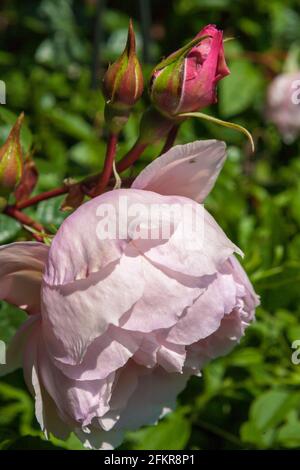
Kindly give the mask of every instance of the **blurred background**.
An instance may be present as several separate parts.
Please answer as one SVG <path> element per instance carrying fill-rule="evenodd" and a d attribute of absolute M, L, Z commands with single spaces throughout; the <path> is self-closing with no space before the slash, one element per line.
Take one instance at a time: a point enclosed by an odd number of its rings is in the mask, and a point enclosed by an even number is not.
<path fill-rule="evenodd" d="M 226 43 L 226 56 L 232 73 L 219 85 L 219 103 L 207 111 L 212 115 L 244 125 L 251 131 L 256 143 L 256 151 L 253 156 L 244 137 L 237 132 L 188 119 L 181 127 L 176 142 L 183 143 L 204 138 L 224 139 L 229 147 L 228 160 L 206 206 L 229 236 L 246 254 L 243 264 L 261 298 L 256 321 L 247 331 L 239 346 L 228 356 L 216 360 L 204 369 L 202 378 L 193 378 L 179 398 L 177 410 L 155 427 L 149 427 L 128 435 L 122 449 L 300 449 L 300 365 L 292 363 L 292 342 L 300 338 L 300 139 L 284 139 L 274 124 L 266 120 L 266 92 L 271 81 L 282 72 L 297 68 L 297 57 L 300 47 L 300 6 L 297 0 L 226 0 L 113 0 L 86 0 L 81 2 L 69 0 L 1 0 L 0 5 L 0 78 L 6 85 L 6 104 L 0 105 L 0 145 L 4 141 L 18 113 L 25 111 L 26 121 L 22 134 L 24 150 L 32 152 L 40 174 L 38 191 L 52 189 L 68 176 L 83 176 L 99 169 L 105 146 L 105 131 L 103 127 L 103 99 L 101 93 L 101 77 L 108 63 L 114 60 L 124 48 L 129 16 L 133 18 L 137 36 L 139 57 L 143 60 L 145 77 L 149 77 L 152 68 L 161 58 L 185 44 L 206 24 L 213 23 L 224 30 L 225 37 L 234 39 Z M 0 449 L 81 449 L 80 444 L 74 436 L 66 442 L 56 440 L 44 441 L 34 417 L 33 402 L 24 384 L 22 372 L 18 371 L 0 380 Z M 42 203 L 28 212 L 48 227 L 58 227 L 66 215 L 58 210 L 62 199 L 56 198 Z M 0 339 L 7 343 L 26 316 L 19 310 L 0 303 Z M 122 136 L 119 148 L 120 156 L 132 146 L 137 135 L 140 113 L 148 104 L 147 92 L 136 107 Z M 0 214 L 0 243 L 4 244 L 27 237 L 18 223 Z M 159 153 L 161 146 L 149 147 L 137 166 L 138 171 Z"/>

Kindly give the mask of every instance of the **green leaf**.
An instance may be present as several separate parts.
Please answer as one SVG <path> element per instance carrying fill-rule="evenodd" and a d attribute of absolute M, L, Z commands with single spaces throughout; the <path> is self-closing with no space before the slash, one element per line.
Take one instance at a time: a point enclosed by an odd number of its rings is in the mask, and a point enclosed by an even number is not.
<path fill-rule="evenodd" d="M 243 424 L 241 428 L 240 435 L 241 433 L 241 438 L 244 442 L 253 444 L 259 448 L 265 448 L 272 447 L 272 443 L 274 442 L 275 433 L 274 429 L 270 429 L 263 433 L 258 429 L 253 421 L 250 421 Z"/>
<path fill-rule="evenodd" d="M 4 214 L 0 214 L 0 245 L 5 244 L 13 240 L 17 235 L 21 229 L 21 227 L 20 223 Z"/>
<path fill-rule="evenodd" d="M 253 104 L 258 94 L 262 83 L 262 79 L 259 70 L 248 61 L 243 59 L 230 62 L 229 66 L 231 74 L 220 82 L 219 99 L 221 115 L 226 118 L 236 115 L 244 111 Z"/>
<path fill-rule="evenodd" d="M 67 214 L 62 212 L 60 209 L 62 201 L 64 197 L 65 196 L 58 197 L 40 202 L 36 211 L 36 219 L 40 221 L 40 222 L 49 226 L 54 225 L 57 229 L 67 216 Z"/>
<path fill-rule="evenodd" d="M 56 446 L 57 446 L 70 450 L 88 450 L 88 449 L 84 447 L 80 440 L 74 435 L 76 434 L 71 433 L 69 438 L 64 441 L 60 440 L 56 438 L 51 435 L 50 437 L 50 441 Z"/>
<path fill-rule="evenodd" d="M 11 339 L 19 327 L 26 319 L 28 315 L 24 311 L 5 302 L 1 300 L 0 305 L 0 340 L 7 342 Z"/>
<path fill-rule="evenodd" d="M 294 263 L 283 264 L 279 266 L 273 267 L 267 270 L 259 271 L 253 275 L 252 280 L 254 282 L 258 289 L 277 289 L 282 288 L 285 286 L 290 286 L 294 284 L 298 285 L 300 280 L 300 264 L 293 262 Z"/>
<path fill-rule="evenodd" d="M 93 141 L 87 142 L 80 142 L 74 145 L 70 150 L 70 156 L 71 160 L 80 165 L 87 168 L 96 170 L 101 168 L 104 162 L 105 154 L 105 146 L 104 142 L 100 141 L 101 142 Z"/>
<path fill-rule="evenodd" d="M 263 359 L 260 351 L 254 348 L 247 347 L 249 348 L 240 349 L 232 354 L 230 360 L 231 365 L 235 366 L 244 367 L 255 365 L 261 363 Z"/>
<path fill-rule="evenodd" d="M 241 428 L 241 438 L 246 442 L 254 444 L 260 448 L 266 448 L 274 446 L 277 438 L 278 430 L 278 425 L 282 423 L 295 408 L 295 410 L 299 407 L 300 393 L 294 392 L 293 393 L 285 389 L 274 389 L 260 395 L 252 404 L 249 415 L 249 421 L 243 424 Z"/>
<path fill-rule="evenodd" d="M 7 425 L 13 422 L 18 418 L 19 420 L 19 429 L 20 435 L 28 434 L 33 432 L 32 423 L 33 422 L 34 408 L 33 402 L 28 392 L 8 384 L 1 381 L 0 384 L 0 393 L 1 415 L 0 425 Z"/>
<path fill-rule="evenodd" d="M 287 414 L 296 404 L 300 397 L 300 394 L 293 394 L 286 390 L 271 390 L 261 395 L 253 404 L 250 411 L 250 419 L 254 422 L 259 430 L 264 431 L 275 426 L 283 420 Z"/>
<path fill-rule="evenodd" d="M 284 447 L 291 448 L 299 448 L 300 446 L 300 421 L 296 421 L 298 422 L 293 422 L 285 424 L 283 427 L 281 427 L 278 433 L 278 438 L 277 436 L 278 443 Z"/>
<path fill-rule="evenodd" d="M 59 450 L 63 450 L 63 448 L 55 446 L 54 444 L 50 442 L 37 437 L 29 436 L 24 436 L 12 441 L 7 447 L 6 445 L 6 450 L 55 450 L 55 451 Z"/>
<path fill-rule="evenodd" d="M 47 117 L 50 121 L 57 129 L 70 136 L 80 140 L 87 140 L 95 138 L 94 132 L 91 126 L 80 116 L 76 114 L 69 112 L 63 110 L 59 108 L 55 108 L 47 113 Z"/>
<path fill-rule="evenodd" d="M 166 417 L 163 421 L 159 422 L 156 426 L 152 426 L 141 430 L 134 433 L 130 433 L 128 437 L 133 441 L 133 449 L 138 450 L 180 450 L 184 449 L 190 437 L 191 431 L 191 425 L 190 423 L 183 414 L 181 410 L 178 410 Z"/>

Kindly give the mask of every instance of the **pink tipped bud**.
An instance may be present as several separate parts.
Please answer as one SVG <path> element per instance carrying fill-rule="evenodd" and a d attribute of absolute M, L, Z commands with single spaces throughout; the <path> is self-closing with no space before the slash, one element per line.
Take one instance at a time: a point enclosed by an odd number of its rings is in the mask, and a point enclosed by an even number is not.
<path fill-rule="evenodd" d="M 20 132 L 22 123 L 25 115 L 22 113 L 17 120 L 4 144 L 0 149 L 0 196 L 6 197 L 15 190 L 21 179 L 23 172 L 23 159 L 20 141 Z"/>
<path fill-rule="evenodd" d="M 205 107 L 216 102 L 216 86 L 218 81 L 230 73 L 225 61 L 223 43 L 223 33 L 214 26 L 209 24 L 197 35 L 195 39 L 160 63 L 154 70 L 151 77 L 150 94 L 154 106 L 161 111 L 165 115 L 174 117 L 180 113 L 193 112 Z"/>

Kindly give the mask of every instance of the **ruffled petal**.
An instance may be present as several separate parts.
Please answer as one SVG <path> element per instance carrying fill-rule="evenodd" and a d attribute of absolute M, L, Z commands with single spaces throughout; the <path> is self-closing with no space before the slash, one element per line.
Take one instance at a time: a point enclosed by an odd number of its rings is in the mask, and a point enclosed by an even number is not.
<path fill-rule="evenodd" d="M 43 359 L 39 353 L 39 350 L 41 338 L 41 321 L 35 317 L 35 321 L 32 321 L 32 325 L 30 332 L 27 336 L 23 351 L 23 358 L 24 378 L 31 393 L 35 400 L 35 412 L 37 420 L 46 437 L 48 438 L 50 433 L 60 439 L 67 439 L 71 431 L 73 422 L 67 419 L 64 413 L 61 414 L 50 396 L 43 383 L 41 378 L 40 371 L 43 366 L 42 361 Z"/>
<path fill-rule="evenodd" d="M 210 335 L 218 329 L 224 316 L 233 310 L 237 301 L 237 296 L 236 285 L 231 274 L 218 274 L 216 278 L 209 284 L 206 290 L 196 301 L 191 307 L 187 309 L 185 314 L 170 331 L 166 335 L 166 339 L 172 343 L 187 345 L 191 344 Z"/>
<path fill-rule="evenodd" d="M 197 374 L 205 364 L 218 357 L 223 356 L 230 352 L 239 341 L 243 335 L 245 329 L 248 324 L 244 323 L 241 315 L 238 309 L 234 309 L 229 315 L 224 316 L 218 329 L 214 333 L 203 339 L 193 344 L 187 348 L 187 355 L 186 366 L 191 368 Z"/>
<path fill-rule="evenodd" d="M 258 306 L 260 302 L 260 298 L 255 292 L 251 283 L 248 277 L 243 268 L 235 256 L 230 256 L 229 261 L 235 281 L 244 287 L 245 291 L 244 300 L 248 311 L 251 312 Z"/>
<path fill-rule="evenodd" d="M 152 247 L 148 246 L 145 240 L 135 240 L 134 243 L 138 250 L 144 253 L 145 257 L 157 265 L 179 273 L 197 277 L 207 276 L 215 274 L 233 252 L 243 254 L 228 238 L 210 214 L 199 204 L 194 203 L 192 216 L 186 217 L 183 222 L 179 224 L 174 232 L 166 242 Z"/>
<path fill-rule="evenodd" d="M 143 367 L 135 366 L 138 380 L 138 383 L 133 394 L 120 414 L 120 418 L 114 429 L 117 430 L 121 429 L 132 430 L 136 429 L 144 425 L 155 424 L 159 418 L 163 416 L 166 410 L 170 410 L 174 408 L 176 403 L 176 398 L 185 386 L 190 374 L 187 371 L 181 374 L 166 372 L 161 366 L 150 370 Z"/>
<path fill-rule="evenodd" d="M 63 222 L 52 243 L 45 275 L 46 282 L 50 285 L 61 285 L 74 282 L 76 280 L 86 279 L 89 275 L 97 272 L 106 267 L 111 263 L 116 262 L 122 256 L 124 244 L 124 240 L 119 240 L 115 237 L 104 240 L 97 236 L 97 232 L 101 218 L 101 209 L 107 205 L 107 211 L 111 210 L 111 215 L 108 211 L 107 215 L 113 217 L 122 217 L 122 213 L 119 212 L 118 201 L 118 191 L 114 192 L 109 192 L 91 200 L 81 206 Z"/>
<path fill-rule="evenodd" d="M 136 303 L 130 311 L 130 316 L 125 322 L 121 320 L 122 329 L 144 332 L 148 332 L 162 328 L 168 328 L 172 326 L 177 322 L 185 308 L 191 305 L 204 289 L 197 286 L 190 287 L 181 283 L 174 278 L 168 276 L 161 270 L 153 265 L 145 258 L 141 258 L 143 269 L 143 275 L 145 286 L 143 296 Z"/>
<path fill-rule="evenodd" d="M 56 360 L 55 365 L 68 377 L 77 380 L 95 380 L 104 379 L 114 372 L 121 368 L 139 349 L 141 341 L 141 337 L 134 335 L 117 327 L 110 325 L 104 334 L 98 338 L 94 340 L 88 348 L 81 363 L 77 365 L 69 365 Z"/>
<path fill-rule="evenodd" d="M 177 202 L 175 197 L 166 197 L 147 191 L 128 189 L 121 189 L 108 192 L 91 200 L 80 207 L 63 222 L 52 243 L 44 277 L 46 283 L 52 286 L 63 285 L 79 280 L 83 280 L 114 263 L 118 262 L 126 250 L 133 237 L 137 236 L 139 226 L 151 227 L 149 213 L 152 205 L 167 204 Z M 158 240 L 148 240 L 151 245 L 158 243 Z"/>
<path fill-rule="evenodd" d="M 47 352 L 41 343 L 39 346 L 39 370 L 42 381 L 51 397 L 62 414 L 69 420 L 73 420 L 84 427 L 90 424 L 95 417 L 103 416 L 109 409 L 109 404 L 114 378 L 114 373 L 104 380 L 84 381 L 76 381 L 65 376 L 52 362 Z"/>
<path fill-rule="evenodd" d="M 140 256 L 129 256 L 131 252 L 127 255 L 123 255 L 117 264 L 111 265 L 97 273 L 91 275 L 86 279 L 65 285 L 52 287 L 46 284 L 43 285 L 42 298 L 43 306 L 42 310 L 44 335 L 50 352 L 58 360 L 67 364 L 81 364 L 87 349 L 94 340 L 105 332 L 110 324 L 118 325 L 120 318 L 127 311 L 142 297 L 144 290 L 144 282 Z"/>

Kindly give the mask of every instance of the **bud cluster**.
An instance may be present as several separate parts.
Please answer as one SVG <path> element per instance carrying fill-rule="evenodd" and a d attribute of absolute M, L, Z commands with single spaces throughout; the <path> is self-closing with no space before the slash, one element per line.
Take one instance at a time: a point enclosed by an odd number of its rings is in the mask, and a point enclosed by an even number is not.
<path fill-rule="evenodd" d="M 230 73 L 225 61 L 223 42 L 223 33 L 213 25 L 208 25 L 189 43 L 160 62 L 154 69 L 151 76 L 149 90 L 152 106 L 144 115 L 141 122 L 140 137 L 139 141 L 151 142 L 163 137 L 167 134 L 174 123 L 181 120 L 180 114 L 197 111 L 211 104 L 216 102 L 216 86 L 218 81 Z M 114 134 L 118 134 L 126 123 L 133 107 L 143 93 L 144 84 L 142 70 L 136 54 L 136 45 L 132 22 L 130 21 L 126 46 L 124 51 L 117 61 L 110 65 L 104 77 L 103 84 L 103 92 L 106 99 L 105 119 L 110 131 Z"/>

